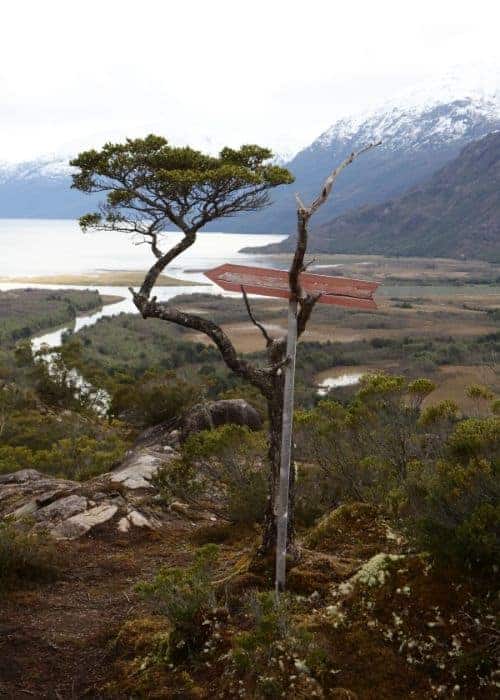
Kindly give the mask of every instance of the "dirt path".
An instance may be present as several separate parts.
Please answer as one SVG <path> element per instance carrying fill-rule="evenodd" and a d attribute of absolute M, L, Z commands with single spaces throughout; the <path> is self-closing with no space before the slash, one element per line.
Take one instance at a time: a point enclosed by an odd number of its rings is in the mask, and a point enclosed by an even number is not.
<path fill-rule="evenodd" d="M 100 698 L 99 689 L 109 676 L 112 642 L 125 618 L 140 616 L 147 609 L 134 590 L 136 582 L 149 578 L 161 565 L 186 565 L 190 561 L 192 548 L 189 542 L 189 524 L 180 521 L 161 534 L 143 535 L 136 538 L 91 538 L 62 546 L 68 562 L 63 577 L 54 583 L 23 591 L 10 592 L 0 603 L 0 696 L 14 700 L 26 697 L 45 699 Z"/>

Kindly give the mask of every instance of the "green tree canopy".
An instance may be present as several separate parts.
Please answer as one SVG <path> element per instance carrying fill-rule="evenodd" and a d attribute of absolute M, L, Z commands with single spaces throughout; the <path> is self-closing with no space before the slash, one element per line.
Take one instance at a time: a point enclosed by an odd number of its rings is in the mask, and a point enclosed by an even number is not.
<path fill-rule="evenodd" d="M 173 147 L 162 137 L 150 135 L 143 139 L 128 139 L 122 144 L 107 143 L 101 150 L 87 150 L 70 162 L 80 171 L 73 175 L 73 188 L 89 193 L 107 192 L 106 199 L 97 212 L 83 216 L 80 221 L 82 228 L 130 231 L 150 236 L 173 225 L 186 233 L 197 231 L 211 220 L 261 208 L 270 203 L 269 190 L 276 186 L 293 182 L 293 177 L 287 170 L 272 163 L 272 151 L 255 145 L 243 145 L 237 150 L 225 147 L 217 156 L 210 156 L 189 147 Z"/>

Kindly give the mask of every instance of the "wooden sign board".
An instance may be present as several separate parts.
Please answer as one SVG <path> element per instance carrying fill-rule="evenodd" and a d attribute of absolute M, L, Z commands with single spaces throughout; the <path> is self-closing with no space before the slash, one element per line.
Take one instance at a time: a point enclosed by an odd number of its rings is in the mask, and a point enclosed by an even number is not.
<path fill-rule="evenodd" d="M 265 296 L 289 299 L 290 295 L 289 289 L 288 272 L 283 270 L 228 264 L 224 264 L 206 272 L 205 275 L 224 290 L 238 292 L 243 287 L 247 293 Z M 378 308 L 372 297 L 379 285 L 374 282 L 348 278 L 308 273 L 301 273 L 300 282 L 302 289 L 308 294 L 321 293 L 318 303 L 322 303 L 367 310 L 372 310 Z"/>

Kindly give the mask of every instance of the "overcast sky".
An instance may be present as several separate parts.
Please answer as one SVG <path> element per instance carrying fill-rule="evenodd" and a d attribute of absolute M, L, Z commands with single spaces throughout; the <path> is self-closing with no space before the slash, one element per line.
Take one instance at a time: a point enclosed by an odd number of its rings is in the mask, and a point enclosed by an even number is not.
<path fill-rule="evenodd" d="M 378 0 L 301 0 L 97 0 L 3 0 L 1 15 L 0 65 L 0 161 L 21 160 L 49 153 L 70 153 L 82 147 L 99 146 L 104 140 L 142 135 L 154 130 L 173 142 L 215 147 L 225 143 L 257 142 L 280 151 L 291 151 L 308 144 L 340 116 L 363 109 L 430 75 L 440 74 L 455 65 L 482 61 L 499 63 L 500 3 L 496 0 Z"/>

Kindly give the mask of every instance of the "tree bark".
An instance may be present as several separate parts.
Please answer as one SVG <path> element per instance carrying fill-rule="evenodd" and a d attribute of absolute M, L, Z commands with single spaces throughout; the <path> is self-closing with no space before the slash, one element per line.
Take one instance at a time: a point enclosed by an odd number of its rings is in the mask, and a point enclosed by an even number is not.
<path fill-rule="evenodd" d="M 269 482 L 268 497 L 263 532 L 261 550 L 263 554 L 274 550 L 276 543 L 276 515 L 275 511 L 281 458 L 281 435 L 283 415 L 283 399 L 284 387 L 283 374 L 275 375 L 273 396 L 267 402 L 269 426 L 268 431 L 268 440 Z"/>

